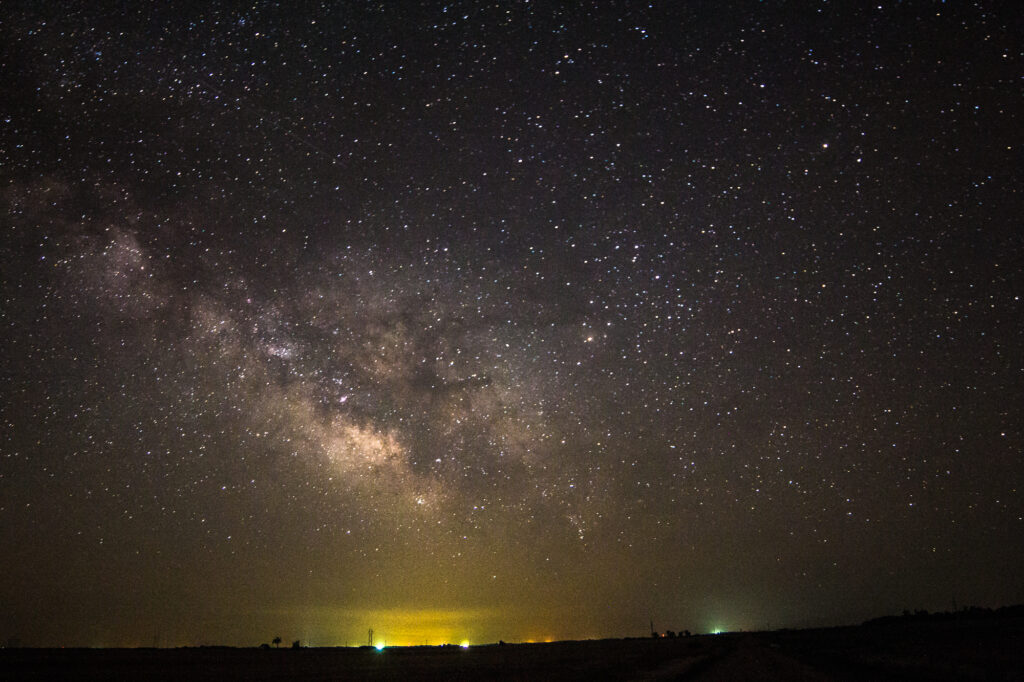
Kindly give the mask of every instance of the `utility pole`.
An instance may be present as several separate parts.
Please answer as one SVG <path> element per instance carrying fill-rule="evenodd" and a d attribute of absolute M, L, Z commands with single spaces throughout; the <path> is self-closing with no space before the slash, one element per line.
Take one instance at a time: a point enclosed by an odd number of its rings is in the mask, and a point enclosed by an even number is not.
<path fill-rule="evenodd" d="M 368 632 L 368 645 L 372 647 L 374 645 L 373 638 L 373 630 L 371 627 Z"/>

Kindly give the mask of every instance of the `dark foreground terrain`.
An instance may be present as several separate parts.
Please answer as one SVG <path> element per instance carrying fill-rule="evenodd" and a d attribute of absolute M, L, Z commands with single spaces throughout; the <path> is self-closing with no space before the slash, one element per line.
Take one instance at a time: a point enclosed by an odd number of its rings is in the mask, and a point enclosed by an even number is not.
<path fill-rule="evenodd" d="M 227 648 L 141 649 L 0 649 L 0 679 L 13 680 L 250 680 L 835 680 L 1024 680 L 1024 618 L 983 621 L 957 620 L 938 622 L 895 621 L 847 628 L 713 635 L 671 639 L 641 639 L 482 646 L 465 649 L 449 647 L 390 648 L 379 652 L 372 649 L 320 648 L 270 650 Z"/>

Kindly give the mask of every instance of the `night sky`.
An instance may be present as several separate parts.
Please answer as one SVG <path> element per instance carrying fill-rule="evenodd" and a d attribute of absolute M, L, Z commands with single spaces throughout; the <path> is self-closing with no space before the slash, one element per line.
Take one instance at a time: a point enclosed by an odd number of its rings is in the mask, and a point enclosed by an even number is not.
<path fill-rule="evenodd" d="M 4 3 L 0 13 L 0 637 L 35 646 L 256 645 L 277 636 L 314 645 L 365 644 L 369 627 L 387 644 L 506 641 L 645 635 L 650 628 L 699 631 L 851 623 L 883 614 L 1024 602 L 1024 271 L 1021 12 L 1016 3 L 601 2 L 303 3 Z"/>

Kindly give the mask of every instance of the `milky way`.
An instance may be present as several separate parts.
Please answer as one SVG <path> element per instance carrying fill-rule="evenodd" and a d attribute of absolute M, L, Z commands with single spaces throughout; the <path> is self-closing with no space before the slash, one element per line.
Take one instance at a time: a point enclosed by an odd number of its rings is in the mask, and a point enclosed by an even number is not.
<path fill-rule="evenodd" d="M 526 3 L 359 3 L 311 8 L 211 5 L 179 10 L 90 4 L 62 10 L 31 7 L 2 9 L 2 414 L 0 505 L 2 635 L 35 645 L 257 644 L 276 635 L 320 645 L 364 643 L 369 627 L 391 644 L 641 635 L 651 626 L 695 630 L 844 623 L 909 608 L 948 609 L 951 602 L 996 606 L 1024 600 L 1022 412 L 1021 54 L 1012 9 L 901 3 L 863 7 L 605 3 L 565 10 Z"/>

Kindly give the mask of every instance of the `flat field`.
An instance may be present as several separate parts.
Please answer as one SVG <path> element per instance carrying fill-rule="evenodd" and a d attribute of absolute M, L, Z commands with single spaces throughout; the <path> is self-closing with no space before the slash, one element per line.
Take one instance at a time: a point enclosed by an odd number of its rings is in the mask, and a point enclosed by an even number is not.
<path fill-rule="evenodd" d="M 669 639 L 640 639 L 475 646 L 466 650 L 458 647 L 394 647 L 381 651 L 365 648 L 316 648 L 269 650 L 213 647 L 166 649 L 0 649 L 0 679 L 15 680 L 281 680 L 855 680 L 1024 680 L 1024 619 L 1015 618 L 984 621 L 902 622 L 839 628 L 711 635 Z"/>

